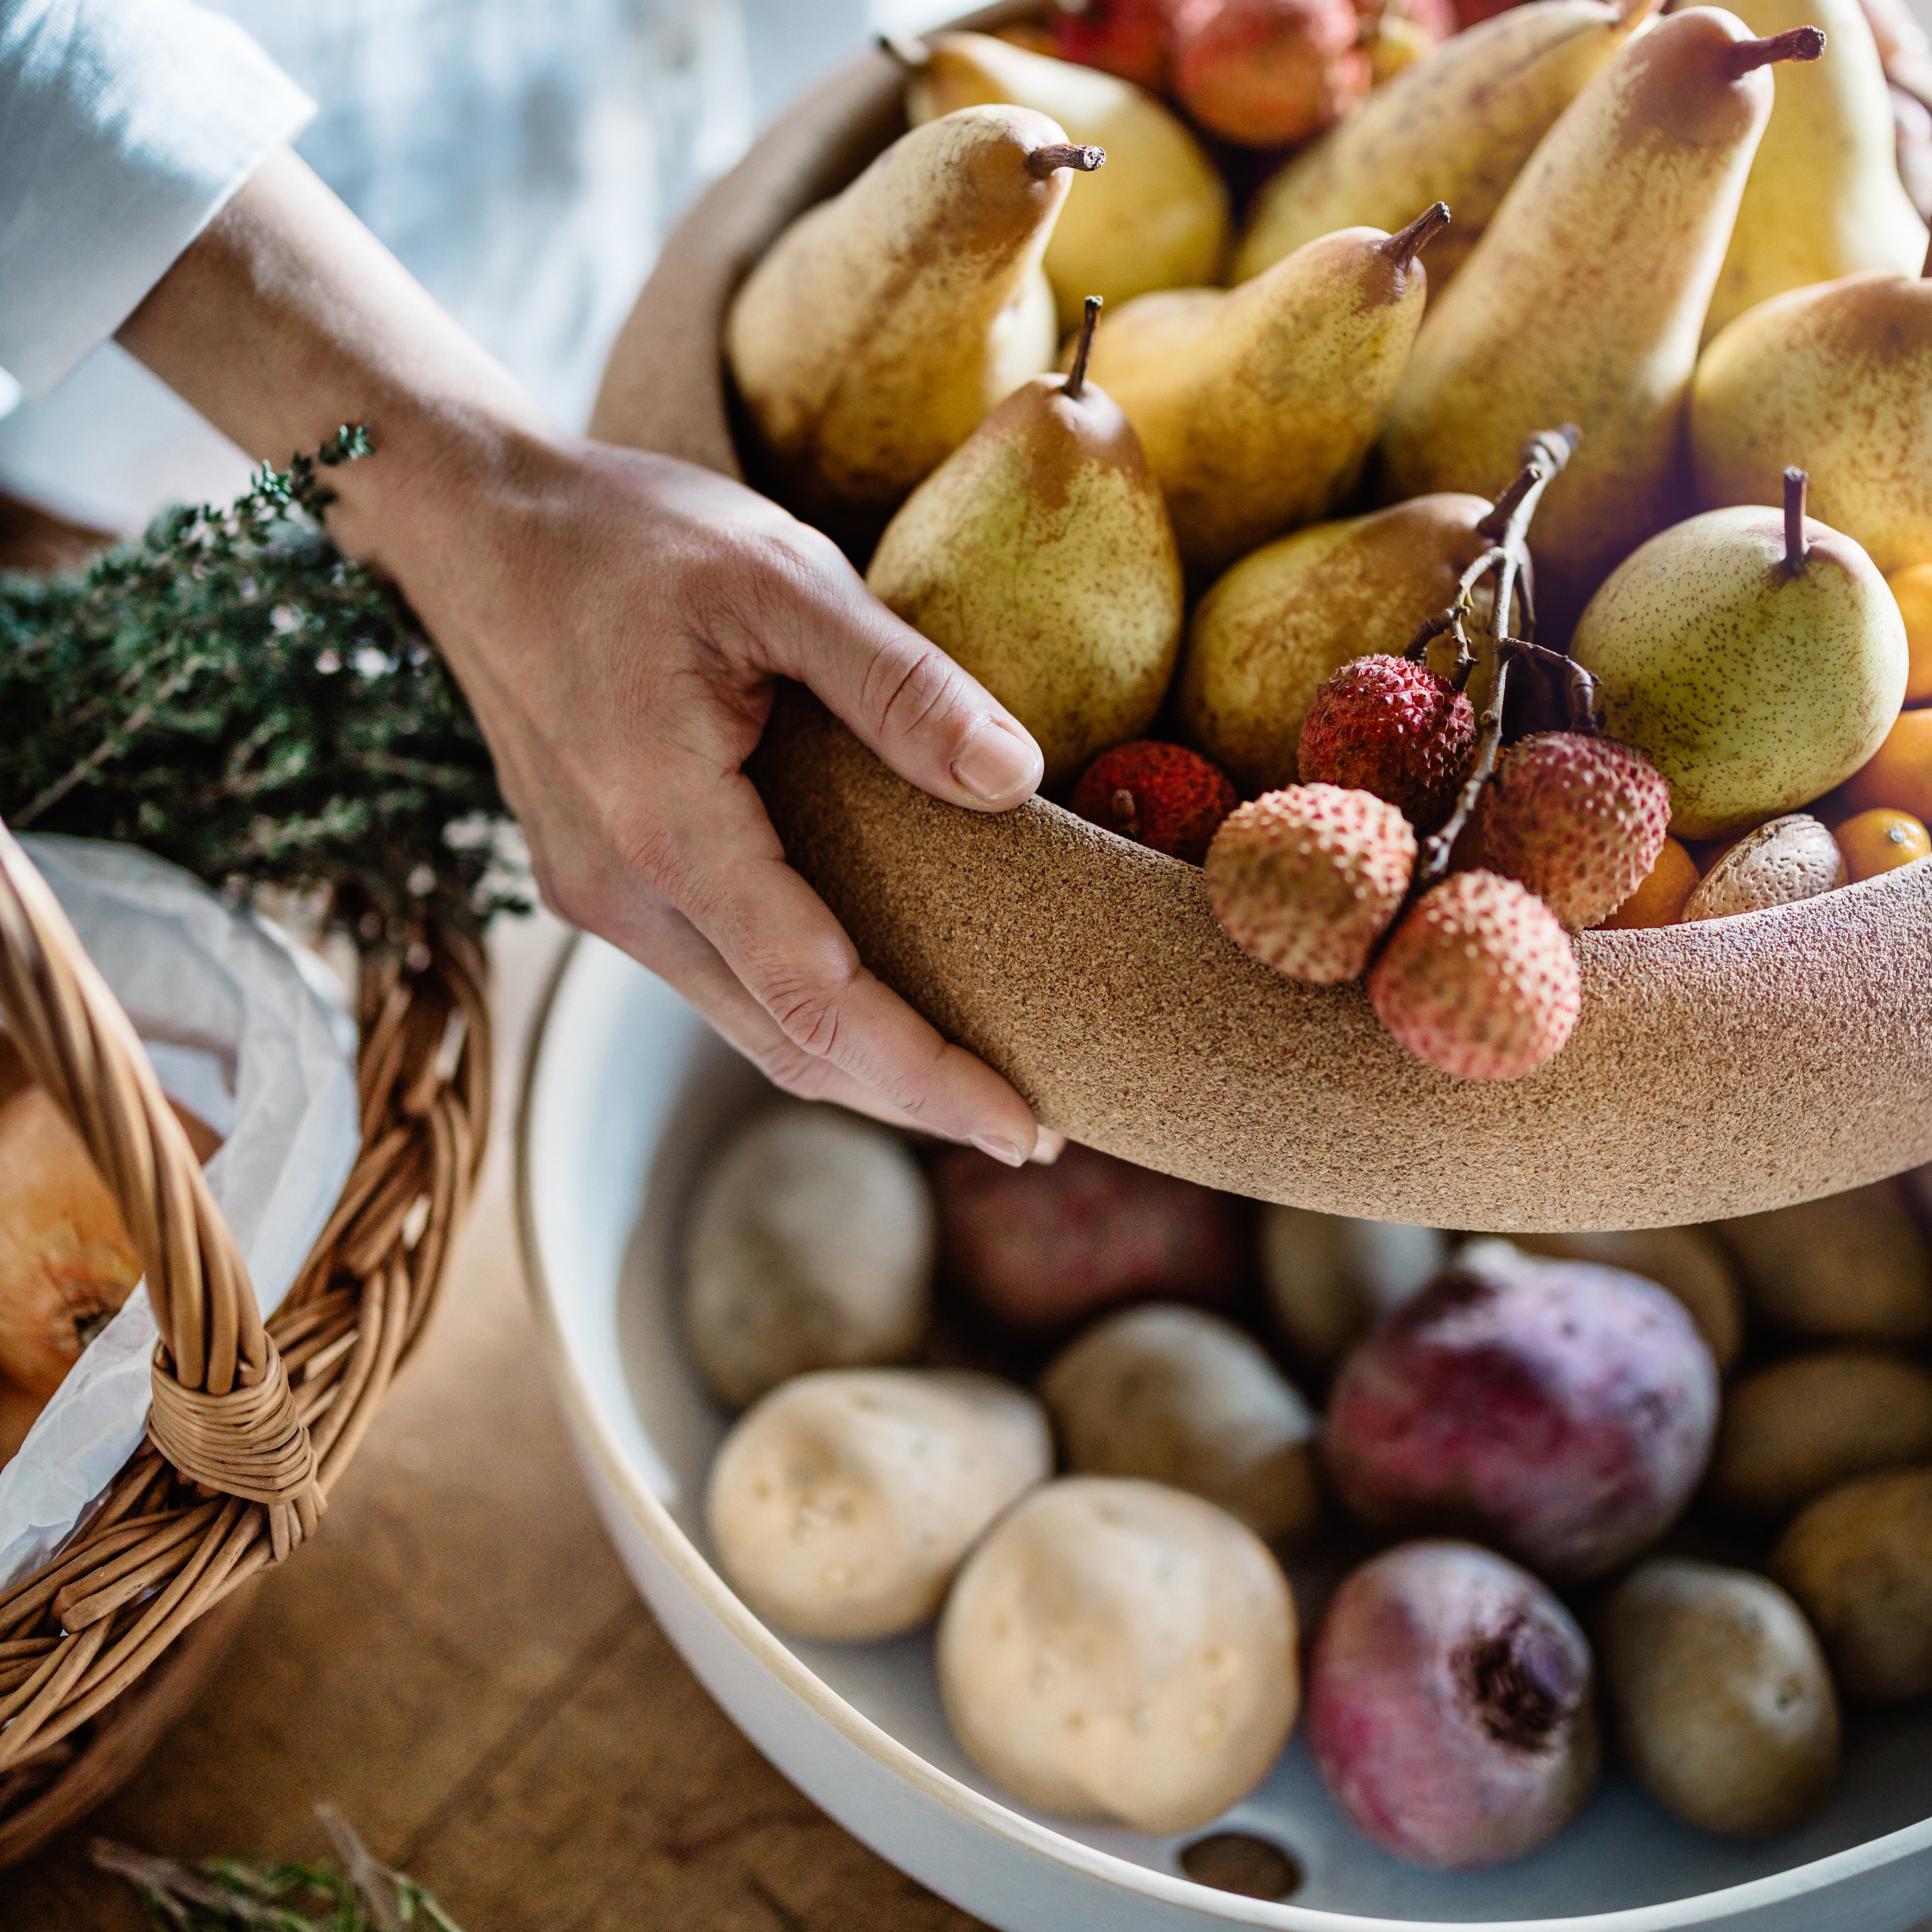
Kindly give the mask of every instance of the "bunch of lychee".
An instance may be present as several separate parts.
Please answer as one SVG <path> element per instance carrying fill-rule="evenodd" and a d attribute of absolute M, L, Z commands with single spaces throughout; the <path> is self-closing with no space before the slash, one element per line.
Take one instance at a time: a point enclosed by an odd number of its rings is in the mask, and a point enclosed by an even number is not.
<path fill-rule="evenodd" d="M 1375 655 L 1346 664 L 1320 688 L 1298 743 L 1298 783 L 1243 804 L 1226 818 L 1206 853 L 1206 885 L 1216 916 L 1244 950 L 1292 978 L 1325 986 L 1367 976 L 1368 994 L 1382 1022 L 1399 1042 L 1429 1065 L 1466 1078 L 1512 1078 L 1529 1072 L 1561 1051 L 1578 1016 L 1581 980 L 1569 933 L 1608 918 L 1648 874 L 1664 846 L 1671 810 L 1666 782 L 1644 754 L 1617 741 L 1576 730 L 1537 730 L 1499 748 L 1492 771 L 1480 770 L 1478 719 L 1466 694 L 1423 662 Z M 1448 824 L 1463 832 L 1454 860 L 1420 844 Z M 1474 845 L 1480 854 L 1474 868 L 1449 870 Z"/>

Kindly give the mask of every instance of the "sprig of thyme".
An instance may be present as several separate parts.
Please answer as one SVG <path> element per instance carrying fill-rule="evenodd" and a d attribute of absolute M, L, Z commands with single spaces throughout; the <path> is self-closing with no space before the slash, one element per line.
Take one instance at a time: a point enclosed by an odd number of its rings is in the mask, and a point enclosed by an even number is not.
<path fill-rule="evenodd" d="M 58 831 L 138 844 L 238 894 L 265 886 L 327 897 L 333 918 L 364 941 L 412 940 L 431 920 L 473 922 L 520 903 L 492 869 L 503 807 L 484 741 L 452 678 L 397 595 L 338 551 L 320 524 L 332 494 L 322 472 L 370 452 L 367 430 L 344 427 L 320 449 L 278 472 L 265 465 L 232 506 L 179 506 L 162 512 L 142 538 L 105 551 L 82 570 L 50 577 L 0 574 L 0 812 L 16 830 Z"/>
<path fill-rule="evenodd" d="M 339 1862 L 251 1863 L 225 1858 L 177 1862 L 106 1840 L 97 1839 L 89 1850 L 92 1861 L 98 1868 L 128 1880 L 140 1893 L 152 1926 L 166 1932 L 461 1932 L 433 1895 L 415 1881 L 378 1863 L 347 1822 L 329 1806 L 316 1808 L 338 1850 Z"/>

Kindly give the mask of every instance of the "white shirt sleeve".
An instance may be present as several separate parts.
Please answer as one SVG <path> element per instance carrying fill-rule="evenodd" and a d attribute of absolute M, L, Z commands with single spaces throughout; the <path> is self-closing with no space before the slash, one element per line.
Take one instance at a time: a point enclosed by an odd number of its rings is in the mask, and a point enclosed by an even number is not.
<path fill-rule="evenodd" d="M 314 112 L 314 105 L 235 23 L 180 0 L 0 0 L 0 364 L 33 397 L 46 395 L 86 353 L 110 335 L 273 148 L 297 134 Z"/>

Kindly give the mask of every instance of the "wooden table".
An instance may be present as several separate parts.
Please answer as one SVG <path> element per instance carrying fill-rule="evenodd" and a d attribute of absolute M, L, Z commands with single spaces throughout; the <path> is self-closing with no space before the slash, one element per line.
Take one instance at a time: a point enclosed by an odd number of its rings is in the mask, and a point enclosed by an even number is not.
<path fill-rule="evenodd" d="M 130 1890 L 92 1871 L 85 1849 L 95 1832 L 169 1855 L 320 1856 L 326 1847 L 311 1808 L 332 1799 L 383 1858 L 428 1884 L 467 1932 L 801 1932 L 871 1922 L 901 1932 L 968 1932 L 976 1922 L 926 1893 L 850 1838 L 764 1762 L 690 1675 L 632 1590 L 592 1513 L 542 1370 L 518 1258 L 508 1195 L 510 1100 L 533 999 L 558 940 L 555 926 L 538 920 L 500 932 L 496 946 L 503 1082 L 488 1181 L 455 1260 L 436 1325 L 335 1494 L 320 1540 L 266 1582 L 218 1682 L 120 1798 L 26 1865 L 0 1876 L 0 1921 L 12 1932 L 132 1931 L 146 1922 Z"/>

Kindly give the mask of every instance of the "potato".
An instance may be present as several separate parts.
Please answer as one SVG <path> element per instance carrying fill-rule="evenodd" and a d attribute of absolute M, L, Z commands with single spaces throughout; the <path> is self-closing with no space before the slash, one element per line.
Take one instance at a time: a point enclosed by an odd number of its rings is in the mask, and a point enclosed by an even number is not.
<path fill-rule="evenodd" d="M 1781 1522 L 1814 1498 L 1853 1477 L 1932 1456 L 1932 1373 L 1914 1361 L 1869 1347 L 1843 1346 L 1812 1351 L 1760 1370 L 1739 1382 L 1725 1400 L 1707 1486 L 1708 1498 L 1720 1509 L 1757 1522 Z"/>
<path fill-rule="evenodd" d="M 1643 1562 L 1617 1586 L 1601 1608 L 1597 1634 L 1600 1672 L 1618 1745 L 1634 1774 L 1661 1804 L 1697 1828 L 1729 1835 L 1762 1838 L 1791 1830 L 1811 1816 L 1824 1801 L 1838 1766 L 1840 1728 L 1836 1694 L 1818 1641 L 1796 1604 L 1774 1584 L 1749 1572 L 1682 1558 L 1659 1557 Z"/>
<path fill-rule="evenodd" d="M 1035 1490 L 994 1526 L 960 1571 L 938 1628 L 938 1661 L 943 1700 L 958 1742 L 981 1768 L 1019 1801 L 1067 1817 L 1100 1820 L 1159 1835 L 1187 1830 L 1216 1816 L 1261 1781 L 1286 1742 L 1300 1702 L 1294 1610 L 1286 1581 L 1264 1544 L 1235 1519 L 1199 1498 L 1138 1480 L 1072 1476 Z"/>
<path fill-rule="evenodd" d="M 1052 1363 L 1039 1385 L 1070 1468 L 1075 1474 L 1142 1478 L 1190 1492 L 1220 1504 L 1266 1539 L 1305 1536 L 1319 1520 L 1313 1443 L 1318 1423 L 1307 1405 L 1252 1338 L 1217 1316 L 1184 1306 L 1152 1304 L 1114 1314 L 1091 1328 Z"/>
<path fill-rule="evenodd" d="M 914 1628 L 934 1614 L 959 1562 L 991 1521 L 1024 1490 L 1052 1473 L 1052 1447 L 1043 1414 L 1024 1390 L 971 1372 L 863 1369 L 807 1374 L 767 1394 L 738 1420 L 712 1465 L 705 1504 L 708 1527 L 722 1566 L 740 1593 L 766 1620 L 806 1636 L 860 1640 Z"/>
<path fill-rule="evenodd" d="M 758 1116 L 732 1140 L 698 1188 L 687 1246 L 684 1316 L 691 1351 L 704 1380 L 722 1402 L 741 1408 L 791 1376 L 818 1369 L 899 1363 L 917 1350 L 929 1325 L 936 1234 L 934 1205 L 918 1162 L 890 1130 L 830 1108 L 788 1102 Z"/>
<path fill-rule="evenodd" d="M 1932 1337 L 1932 1256 L 1896 1188 L 1887 1181 L 1838 1196 L 1718 1223 L 1715 1230 L 1741 1260 L 1751 1306 L 1767 1323 L 1792 1335 L 1908 1343 Z"/>
<path fill-rule="evenodd" d="M 1920 1466 L 1861 1478 L 1827 1492 L 1809 1504 L 1790 1525 L 1772 1552 L 1770 1573 L 1796 1598 L 1815 1628 L 1845 1696 L 1858 1701 L 1879 1704 L 1906 1702 L 1932 1693 L 1932 1466 Z"/>
<path fill-rule="evenodd" d="M 1586 1261 L 1618 1268 L 1648 1278 L 1666 1288 L 1684 1305 L 1708 1345 L 1720 1374 L 1728 1373 L 1742 1348 L 1745 1316 L 1742 1295 L 1730 1258 L 1715 1238 L 1699 1227 L 1676 1227 L 1632 1231 L 1511 1235 L 1513 1244 L 1527 1252 L 1554 1258 Z"/>
<path fill-rule="evenodd" d="M 1447 1242 L 1438 1229 L 1336 1216 L 1290 1207 L 1271 1204 L 1263 1210 L 1259 1243 L 1263 1279 L 1274 1318 L 1295 1358 L 1315 1372 L 1326 1372 L 1381 1318 L 1420 1289 L 1447 1258 Z"/>

